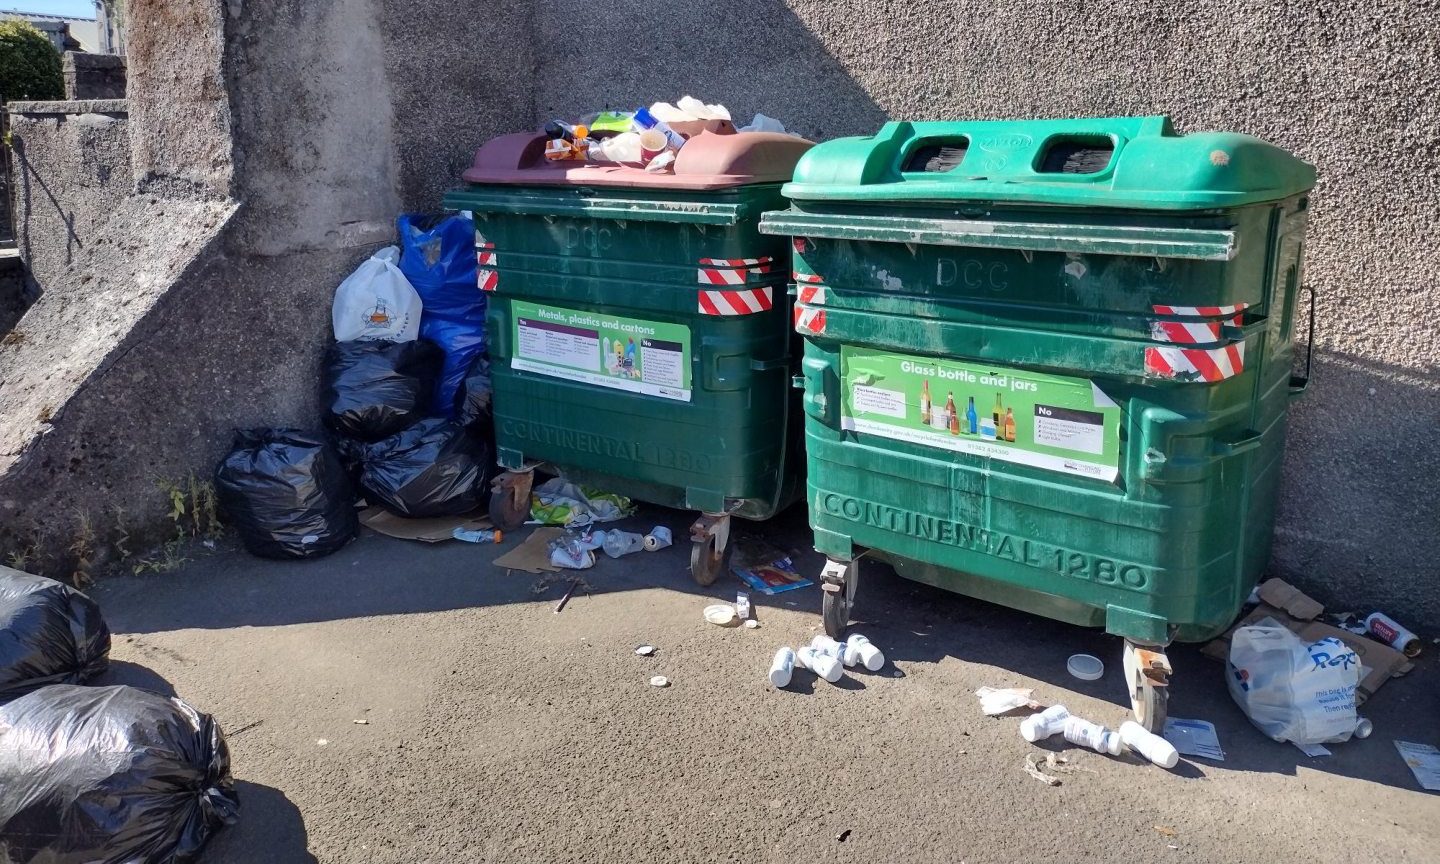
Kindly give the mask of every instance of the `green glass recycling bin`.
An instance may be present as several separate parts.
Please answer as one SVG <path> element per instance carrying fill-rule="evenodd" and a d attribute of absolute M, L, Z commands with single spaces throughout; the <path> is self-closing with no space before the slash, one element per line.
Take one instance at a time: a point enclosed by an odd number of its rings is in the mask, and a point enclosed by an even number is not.
<path fill-rule="evenodd" d="M 1293 333 L 1313 168 L 1270 144 L 1242 134 L 1176 134 L 1165 117 L 1005 122 L 891 122 L 872 137 L 829 141 L 808 152 L 784 190 L 790 209 L 766 214 L 760 230 L 793 238 L 794 324 L 804 338 L 803 377 L 808 500 L 816 547 L 830 559 L 822 576 L 826 630 L 837 637 L 848 623 L 862 549 L 893 566 L 901 576 L 1126 638 L 1125 671 L 1139 720 L 1152 729 L 1163 723 L 1170 640 L 1207 640 L 1229 625 L 1267 563 L 1290 397 L 1304 389 L 1304 378 L 1292 377 Z"/>
<path fill-rule="evenodd" d="M 504 473 L 497 479 L 490 512 L 497 525 L 512 530 L 529 517 L 532 470 L 541 466 L 579 482 L 644 501 L 702 513 L 692 528 L 692 571 L 697 582 L 708 585 L 724 570 L 731 516 L 763 520 L 803 495 L 799 397 L 790 389 L 800 343 L 790 327 L 790 302 L 786 289 L 789 241 L 758 233 L 760 214 L 785 205 L 779 189 L 811 142 L 774 132 L 726 134 L 698 129 L 679 152 L 671 173 L 648 172 L 636 167 L 545 160 L 543 136 L 524 134 L 499 137 L 479 149 L 464 186 L 446 196 L 445 205 L 474 215 L 480 289 L 490 292 L 487 318 L 497 450 Z"/>

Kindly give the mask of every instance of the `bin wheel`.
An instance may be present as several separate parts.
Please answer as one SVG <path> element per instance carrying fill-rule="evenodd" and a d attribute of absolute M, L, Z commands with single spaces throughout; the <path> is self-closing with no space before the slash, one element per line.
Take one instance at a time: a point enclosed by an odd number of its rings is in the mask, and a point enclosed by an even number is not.
<path fill-rule="evenodd" d="M 517 531 L 530 518 L 530 493 L 533 477 L 532 472 L 505 472 L 493 481 L 488 510 L 490 518 L 495 527 L 505 532 Z"/>
<path fill-rule="evenodd" d="M 1130 695 L 1132 709 L 1136 722 L 1148 731 L 1158 735 L 1162 734 L 1168 712 L 1168 680 L 1171 670 L 1168 660 L 1162 651 L 1137 644 L 1126 640 L 1123 661 L 1124 672 Z"/>
<path fill-rule="evenodd" d="M 713 534 L 709 534 L 704 539 L 693 542 L 691 553 L 691 570 L 694 581 L 701 586 L 711 586 L 725 570 L 729 555 L 728 545 L 723 547 L 719 546 L 720 538 Z"/>
<path fill-rule="evenodd" d="M 827 562 L 821 578 L 822 588 L 822 620 L 826 634 L 837 641 L 843 639 L 853 607 L 858 578 L 858 561 L 840 562 L 831 560 Z"/>

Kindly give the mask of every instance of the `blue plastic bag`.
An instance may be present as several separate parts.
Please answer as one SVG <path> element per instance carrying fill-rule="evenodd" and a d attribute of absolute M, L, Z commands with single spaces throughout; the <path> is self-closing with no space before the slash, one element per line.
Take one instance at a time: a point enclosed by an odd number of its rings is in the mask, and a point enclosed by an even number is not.
<path fill-rule="evenodd" d="M 402 250 L 400 269 L 423 300 L 420 337 L 438 345 L 445 353 L 444 365 L 435 392 L 434 407 L 436 415 L 456 417 L 459 392 L 475 357 L 486 350 L 485 321 L 487 297 L 478 287 L 474 226 L 467 214 L 404 214 L 396 219 Z"/>

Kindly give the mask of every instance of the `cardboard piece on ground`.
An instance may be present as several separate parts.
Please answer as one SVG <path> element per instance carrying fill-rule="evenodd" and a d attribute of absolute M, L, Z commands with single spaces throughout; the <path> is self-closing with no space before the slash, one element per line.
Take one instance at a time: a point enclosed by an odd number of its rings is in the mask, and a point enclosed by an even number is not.
<path fill-rule="evenodd" d="M 379 506 L 369 506 L 359 514 L 359 521 L 366 527 L 385 535 L 399 539 L 436 543 L 452 540 L 454 529 L 476 530 L 492 528 L 489 517 L 479 512 L 461 516 L 415 519 L 401 517 Z"/>
<path fill-rule="evenodd" d="M 550 564 L 550 552 L 548 546 L 549 542 L 563 534 L 564 530 L 557 527 L 539 527 L 534 530 L 527 539 L 492 562 L 497 567 L 534 573 L 558 572 L 560 569 Z"/>
<path fill-rule="evenodd" d="M 1267 617 L 1272 618 L 1293 632 L 1308 644 L 1329 637 L 1338 638 L 1357 653 L 1362 663 L 1362 677 L 1356 693 L 1357 706 L 1368 699 L 1390 678 L 1402 676 L 1413 668 L 1413 664 L 1400 652 L 1380 642 L 1313 619 L 1323 611 L 1323 606 L 1279 579 L 1270 579 L 1260 587 L 1261 603 L 1223 634 L 1205 645 L 1200 651 L 1204 655 L 1223 662 L 1228 660 L 1231 637 L 1237 628 L 1247 626 Z M 1310 618 L 1300 618 L 1288 613 L 1287 608 L 1309 614 Z M 1271 599 L 1280 601 L 1284 606 L 1271 605 Z"/>

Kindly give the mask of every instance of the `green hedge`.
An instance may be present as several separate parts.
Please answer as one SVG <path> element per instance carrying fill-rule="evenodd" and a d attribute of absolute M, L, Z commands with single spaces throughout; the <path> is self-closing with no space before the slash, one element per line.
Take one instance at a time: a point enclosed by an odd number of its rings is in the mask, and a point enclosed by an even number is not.
<path fill-rule="evenodd" d="M 60 54 L 44 34 L 27 21 L 6 20 L 0 22 L 0 102 L 19 100 L 59 100 L 64 98 L 64 87 Z"/>

